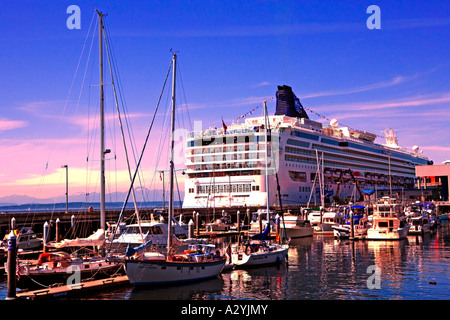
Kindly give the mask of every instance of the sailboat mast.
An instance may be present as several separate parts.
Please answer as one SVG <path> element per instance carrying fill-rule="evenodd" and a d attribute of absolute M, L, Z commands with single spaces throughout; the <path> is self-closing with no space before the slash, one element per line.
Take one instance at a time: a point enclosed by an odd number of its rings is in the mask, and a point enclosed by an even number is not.
<path fill-rule="evenodd" d="M 168 229 L 167 250 L 167 254 L 169 257 L 172 241 L 172 221 L 174 209 L 173 207 L 174 199 L 173 200 L 174 190 L 174 141 L 175 119 L 175 103 L 176 81 L 176 60 L 177 56 L 176 53 L 173 53 L 173 63 L 172 92 L 172 110 L 171 127 L 170 163 L 170 182 L 169 199 L 168 222 Z"/>
<path fill-rule="evenodd" d="M 100 98 L 100 190 L 100 228 L 104 230 L 106 229 L 105 210 L 105 160 L 104 125 L 104 101 L 103 78 L 103 22 L 102 20 L 104 15 L 100 11 L 96 10 L 99 16 L 99 60 Z"/>
<path fill-rule="evenodd" d="M 266 151 L 265 149 L 266 155 L 266 163 L 265 182 L 267 198 L 266 205 L 267 203 L 267 222 L 268 224 L 270 220 L 269 207 L 269 188 L 268 167 L 269 158 L 268 147 L 268 127 L 269 129 L 266 101 L 264 101 L 263 104 L 264 108 L 265 128 L 265 136 L 266 146 L 265 144 Z"/>

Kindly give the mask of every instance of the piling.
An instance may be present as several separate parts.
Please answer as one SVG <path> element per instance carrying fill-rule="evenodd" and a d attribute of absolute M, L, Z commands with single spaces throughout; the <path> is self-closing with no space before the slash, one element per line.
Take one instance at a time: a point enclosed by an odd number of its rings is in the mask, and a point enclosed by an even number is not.
<path fill-rule="evenodd" d="M 191 218 L 188 224 L 188 238 L 192 239 L 193 238 L 194 238 L 195 225 L 192 219 Z"/>
<path fill-rule="evenodd" d="M 240 220 L 240 212 L 238 209 L 237 214 L 237 231 L 239 232 L 241 231 Z"/>
<path fill-rule="evenodd" d="M 75 221 L 75 217 L 73 214 L 71 217 L 71 222 L 72 238 L 76 237 L 75 236 L 75 225 L 76 227 Z"/>
<path fill-rule="evenodd" d="M 7 276 L 7 295 L 6 300 L 12 300 L 16 299 L 16 284 L 17 252 L 17 245 L 16 241 L 17 239 L 14 231 L 11 231 L 8 238 L 8 244 L 7 249 L 8 253 L 7 262 L 8 271 Z"/>
<path fill-rule="evenodd" d="M 49 231 L 50 226 L 49 225 L 47 221 L 44 223 L 43 230 L 43 251 L 44 253 L 47 252 L 47 246 L 46 246 L 48 241 Z"/>
<path fill-rule="evenodd" d="M 275 219 L 276 223 L 276 239 L 281 239 L 280 236 L 280 230 L 281 230 L 280 226 L 280 222 L 281 220 L 279 215 L 277 214 Z"/>
<path fill-rule="evenodd" d="M 56 232 L 56 242 L 59 242 L 60 238 L 60 220 L 58 217 L 56 220 L 55 234 Z"/>
<path fill-rule="evenodd" d="M 251 220 L 251 215 L 250 210 L 248 207 L 246 213 L 247 213 L 247 217 L 248 227 L 250 230 Z"/>
<path fill-rule="evenodd" d="M 259 229 L 259 233 L 262 233 L 262 213 L 260 212 L 258 213 Z"/>
<path fill-rule="evenodd" d="M 13 216 L 11 219 L 11 230 L 15 230 L 16 228 L 16 220 Z"/>
<path fill-rule="evenodd" d="M 354 223 L 353 212 L 350 212 L 351 226 L 351 239 L 354 239 Z"/>
<path fill-rule="evenodd" d="M 199 216 L 200 216 L 199 212 L 197 212 L 196 215 L 196 235 L 199 236 L 200 234 Z"/>

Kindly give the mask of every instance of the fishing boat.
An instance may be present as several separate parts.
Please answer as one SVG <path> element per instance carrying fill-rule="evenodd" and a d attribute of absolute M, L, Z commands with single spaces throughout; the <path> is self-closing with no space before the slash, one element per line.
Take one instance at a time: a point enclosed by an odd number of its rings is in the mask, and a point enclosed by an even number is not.
<path fill-rule="evenodd" d="M 177 54 L 173 52 L 172 66 L 173 70 L 172 87 L 172 108 L 171 131 L 170 164 L 170 182 L 168 220 L 168 225 L 167 250 L 165 255 L 156 251 L 146 252 L 130 250 L 125 261 L 125 270 L 131 284 L 135 286 L 170 284 L 191 281 L 198 281 L 209 278 L 216 277 L 223 269 L 226 261 L 225 257 L 203 250 L 187 251 L 180 254 L 174 254 L 172 239 L 172 220 L 174 209 L 174 146 L 175 114 L 175 100 L 176 68 Z M 130 188 L 132 188 L 133 178 Z"/>
<path fill-rule="evenodd" d="M 366 239 L 371 240 L 397 240 L 404 239 L 408 234 L 410 226 L 407 222 L 406 218 L 403 214 L 403 206 L 390 197 L 384 197 L 378 203 L 374 205 L 373 218 L 373 224 L 368 230 Z"/>

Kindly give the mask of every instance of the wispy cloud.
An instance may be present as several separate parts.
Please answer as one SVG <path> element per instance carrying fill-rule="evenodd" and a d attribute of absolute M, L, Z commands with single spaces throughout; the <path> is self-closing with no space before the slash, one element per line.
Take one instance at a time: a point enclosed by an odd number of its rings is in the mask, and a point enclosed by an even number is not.
<path fill-rule="evenodd" d="M 412 78 L 412 77 L 397 76 L 389 81 L 384 81 L 368 85 L 355 87 L 347 89 L 339 90 L 334 90 L 324 91 L 313 93 L 302 95 L 302 98 L 311 98 L 327 96 L 343 95 L 363 92 L 394 86 L 402 83 Z"/>
<path fill-rule="evenodd" d="M 446 103 L 450 102 L 450 93 L 442 93 L 442 94 L 412 97 L 404 99 L 397 99 L 385 101 L 373 101 L 356 103 L 342 104 L 330 105 L 326 106 L 326 110 L 336 110 L 357 111 L 361 111 L 378 110 L 400 108 L 420 106 L 430 105 L 435 104 Z M 353 113 L 349 113 L 345 115 L 348 117 L 358 117 L 358 115 Z M 360 116 L 367 117 L 367 112 Z M 344 114 L 339 117 L 345 116 Z"/>
<path fill-rule="evenodd" d="M 31 101 L 22 103 L 17 109 L 26 112 L 27 114 L 31 114 L 38 117 L 49 118 L 47 117 L 53 118 L 61 115 L 65 105 L 65 101 L 59 100 L 47 100 L 45 101 Z M 54 111 L 59 110 L 61 111 L 58 114 Z"/>
<path fill-rule="evenodd" d="M 256 88 L 268 86 L 272 85 L 272 83 L 265 81 L 261 81 L 263 82 L 260 82 L 256 84 L 251 86 L 251 88 Z"/>
<path fill-rule="evenodd" d="M 364 32 L 368 30 L 364 20 L 355 22 L 317 22 L 303 23 L 281 24 L 244 25 L 224 26 L 220 26 L 214 25 L 209 28 L 193 29 L 186 28 L 180 29 L 158 30 L 142 30 L 126 31 L 115 36 L 138 37 L 180 37 L 184 38 L 197 37 L 264 37 L 268 36 L 299 35 L 328 33 L 326 34 L 348 32 Z M 398 30 L 416 28 L 443 26 L 450 26 L 450 18 L 441 18 L 439 19 L 411 19 L 383 20 L 382 30 Z"/>
<path fill-rule="evenodd" d="M 5 118 L 0 118 L 0 131 L 14 130 L 15 129 L 22 128 L 28 126 L 28 122 L 20 120 L 13 120 Z"/>

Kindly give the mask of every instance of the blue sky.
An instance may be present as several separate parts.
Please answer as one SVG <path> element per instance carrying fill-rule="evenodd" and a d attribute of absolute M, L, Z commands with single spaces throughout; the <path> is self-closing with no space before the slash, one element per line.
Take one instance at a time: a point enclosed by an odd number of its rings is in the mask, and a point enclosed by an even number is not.
<path fill-rule="evenodd" d="M 0 102 L 0 197 L 12 194 L 26 194 L 43 198 L 64 193 L 61 164 L 69 163 L 73 192 L 83 192 L 88 179 L 85 175 L 88 133 L 94 126 L 98 86 L 96 41 L 93 45 L 90 65 L 83 58 L 72 84 L 83 47 L 85 58 L 90 48 L 90 39 L 84 44 L 96 8 L 107 14 L 106 20 L 138 150 L 142 145 L 171 60 L 170 48 L 178 52 L 182 88 L 180 101 L 188 106 L 191 121 L 201 121 L 204 127 L 221 125 L 221 117 L 228 124 L 266 99 L 274 96 L 278 85 L 290 85 L 305 107 L 348 126 L 371 131 L 383 137 L 383 129 L 392 128 L 397 132 L 399 144 L 409 149 L 417 144 L 436 164 L 450 158 L 450 83 L 449 79 L 450 63 L 450 3 L 442 1 L 245 1 L 38 1 L 3 1 L 0 6 L 0 91 L 2 98 Z M 66 11 L 69 5 L 80 6 L 81 30 L 69 30 L 65 23 L 70 15 Z M 381 29 L 368 30 L 366 22 L 370 15 L 366 11 L 371 4 L 380 7 Z M 118 184 L 123 189 L 126 184 L 126 168 L 123 157 L 113 164 L 123 175 Z M 77 106 L 84 70 L 87 70 L 82 98 Z M 269 102 L 269 112 L 274 112 L 276 102 Z M 119 149 L 120 137 L 116 131 L 115 146 Z M 152 147 L 156 148 L 158 136 L 152 139 Z M 107 110 L 111 115 L 115 107 L 112 103 Z M 148 169 L 156 166 L 149 160 L 146 164 Z M 106 100 L 111 103 L 111 86 Z"/>

